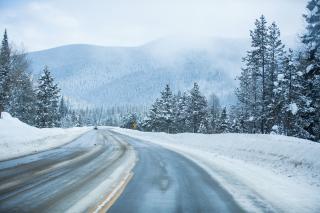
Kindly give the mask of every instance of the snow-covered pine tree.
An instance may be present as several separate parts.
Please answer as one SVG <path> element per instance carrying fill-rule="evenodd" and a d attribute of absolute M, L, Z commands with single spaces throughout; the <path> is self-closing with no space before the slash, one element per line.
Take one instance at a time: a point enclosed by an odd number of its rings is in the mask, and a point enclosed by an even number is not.
<path fill-rule="evenodd" d="M 289 48 L 288 54 L 285 55 L 283 62 L 283 78 L 278 79 L 278 87 L 277 91 L 281 94 L 277 94 L 282 98 L 278 101 L 281 107 L 280 111 L 282 112 L 278 118 L 282 120 L 281 125 L 283 130 L 283 134 L 290 136 L 294 136 L 299 137 L 299 132 L 301 132 L 300 125 L 298 124 L 299 116 L 298 116 L 303 106 L 302 92 L 303 84 L 302 72 L 299 71 L 295 60 L 293 51 Z"/>
<path fill-rule="evenodd" d="M 265 105 L 266 97 L 266 84 L 267 76 L 266 74 L 268 62 L 268 50 L 267 52 L 268 44 L 268 31 L 267 22 L 263 14 L 255 23 L 255 29 L 250 33 L 251 39 L 251 45 L 252 49 L 249 53 L 249 65 L 251 62 L 252 70 L 252 75 L 253 87 L 252 87 L 254 95 L 254 102 L 253 108 L 254 112 L 253 118 L 255 119 L 255 123 L 259 125 L 261 134 L 265 132 L 266 114 L 266 109 Z"/>
<path fill-rule="evenodd" d="M 209 123 L 209 119 L 205 118 L 201 121 L 198 131 L 198 133 L 207 134 L 211 133 L 210 132 Z"/>
<path fill-rule="evenodd" d="M 283 80 L 283 64 L 285 53 L 284 46 L 280 38 L 280 31 L 277 25 L 276 25 L 274 21 L 268 29 L 267 42 L 267 55 L 268 59 L 267 62 L 267 66 L 265 76 L 266 76 L 265 91 L 265 100 L 263 104 L 265 105 L 265 133 L 269 133 L 274 125 L 281 126 L 281 111 L 284 97 L 278 82 Z"/>
<path fill-rule="evenodd" d="M 304 104 L 303 111 L 305 111 L 301 113 L 301 118 L 304 122 L 303 127 L 309 134 L 308 138 L 316 141 L 320 141 L 320 0 L 310 0 L 307 6 L 308 12 L 309 13 L 304 16 L 307 23 L 306 32 L 302 38 L 302 41 L 305 46 L 305 54 L 303 58 L 300 62 L 304 79 L 304 89 L 303 93 L 304 99 Z"/>
<path fill-rule="evenodd" d="M 241 75 L 239 78 L 240 82 L 240 86 L 236 93 L 239 100 L 242 106 L 244 112 L 243 116 L 248 119 L 243 119 L 246 121 L 245 125 L 248 130 L 253 133 L 259 132 L 264 133 L 266 130 L 266 109 L 265 105 L 266 99 L 267 78 L 268 54 L 268 32 L 267 23 L 265 17 L 262 15 L 259 19 L 255 21 L 255 29 L 252 31 L 250 31 L 251 41 L 251 49 L 243 59 L 244 65 Z"/>
<path fill-rule="evenodd" d="M 254 116 L 254 110 L 253 112 L 256 95 L 256 94 L 251 91 L 253 91 L 254 83 L 252 77 L 253 72 L 252 69 L 250 61 L 248 58 L 251 54 L 249 52 L 247 58 L 242 59 L 246 63 L 245 68 L 242 68 L 241 75 L 237 78 L 240 82 L 239 86 L 236 90 L 236 95 L 238 99 L 239 103 L 237 106 L 239 112 L 238 117 L 242 125 L 241 126 L 242 132 L 245 132 L 252 133 L 256 132 L 256 124 L 254 119 L 249 119 Z"/>
<path fill-rule="evenodd" d="M 174 110 L 175 106 L 174 99 L 172 92 L 168 84 L 165 88 L 161 93 L 160 104 L 159 108 L 158 121 L 160 126 L 159 127 L 161 130 L 162 131 L 169 133 L 173 133 L 171 132 L 175 129 L 174 124 Z"/>
<path fill-rule="evenodd" d="M 237 105 L 231 106 L 230 119 L 232 127 L 230 128 L 232 128 L 231 132 L 240 133 L 252 133 L 253 128 L 252 127 L 251 123 L 250 118 L 247 113 L 244 109 L 244 107 L 241 102 L 236 104 Z"/>
<path fill-rule="evenodd" d="M 231 106 L 229 112 L 228 121 L 229 119 L 230 127 L 230 132 L 235 133 L 241 133 L 242 131 L 241 122 L 240 117 L 241 119 L 241 108 L 240 108 L 237 106 Z"/>
<path fill-rule="evenodd" d="M 230 123 L 231 127 L 230 132 L 235 133 L 241 133 L 241 125 L 240 121 L 236 118 L 232 120 L 231 121 L 231 125 Z"/>
<path fill-rule="evenodd" d="M 174 113 L 174 123 L 176 127 L 176 132 L 186 132 L 187 130 L 187 122 L 186 124 L 187 118 L 187 111 L 188 105 L 187 107 L 189 96 L 188 98 L 188 94 L 185 92 L 182 94 L 178 93 L 178 94 L 176 97 L 176 101 Z"/>
<path fill-rule="evenodd" d="M 76 125 L 72 123 L 72 116 L 71 111 L 72 111 L 68 105 L 68 104 L 65 100 L 63 96 L 62 96 L 59 103 L 58 113 L 60 122 L 60 124 L 59 126 L 64 128 L 69 127 L 75 126 Z"/>
<path fill-rule="evenodd" d="M 226 107 L 224 107 L 222 111 L 221 112 L 221 113 L 218 124 L 217 129 L 217 133 L 228 133 L 230 129 L 230 125 L 227 115 Z"/>
<path fill-rule="evenodd" d="M 198 132 L 200 125 L 208 114 L 207 107 L 207 102 L 206 98 L 202 95 L 199 89 L 198 83 L 194 83 L 194 87 L 191 89 L 190 93 L 190 97 L 188 103 L 188 110 L 187 108 L 188 119 L 190 123 L 191 127 L 191 131 L 195 133 Z"/>
<path fill-rule="evenodd" d="M 54 80 L 47 66 L 43 69 L 43 73 L 39 79 L 38 80 L 38 86 L 36 94 L 37 98 L 36 108 L 37 112 L 36 117 L 36 126 L 41 128 L 48 127 L 54 127 L 59 125 L 59 114 L 58 110 L 59 96 L 60 89 L 58 88 L 57 84 L 54 83 Z"/>
<path fill-rule="evenodd" d="M 255 29 L 250 33 L 251 37 L 251 49 L 243 60 L 245 65 L 239 78 L 240 82 L 240 87 L 236 90 L 236 94 L 240 103 L 238 107 L 241 115 L 238 120 L 240 124 L 242 131 L 253 133 L 269 133 L 274 125 L 278 126 L 282 126 L 282 121 L 281 117 L 284 101 L 284 95 L 281 91 L 280 81 L 283 81 L 284 71 L 285 50 L 280 38 L 280 31 L 277 25 L 273 23 L 268 27 L 264 16 L 261 16 L 260 19 L 255 21 Z"/>
<path fill-rule="evenodd" d="M 68 107 L 63 96 L 62 96 L 60 100 L 59 107 L 58 112 L 59 110 L 59 115 L 61 118 L 65 117 L 68 113 Z"/>
<path fill-rule="evenodd" d="M 0 108 L 4 108 L 4 110 L 7 110 L 10 92 L 11 80 L 10 82 L 11 62 L 11 53 L 8 41 L 7 31 L 5 30 L 2 41 L 1 45 L 0 56 Z"/>
<path fill-rule="evenodd" d="M 80 127 L 84 126 L 83 122 L 83 118 L 82 118 L 81 114 L 77 113 L 77 123 L 73 126 Z"/>
<path fill-rule="evenodd" d="M 13 116 L 18 118 L 22 121 L 31 125 L 34 125 L 34 115 L 35 113 L 34 109 L 35 95 L 32 82 L 31 75 L 29 72 L 29 62 L 26 57 L 26 54 L 16 51 L 12 51 L 9 46 L 8 41 L 7 31 L 5 29 L 4 37 L 2 43 L 0 57 L 0 105 L 4 106 L 5 110 Z"/>
<path fill-rule="evenodd" d="M 144 130 L 149 131 L 155 132 L 160 131 L 160 124 L 159 120 L 160 108 L 160 104 L 161 104 L 159 99 L 156 99 L 156 100 L 152 105 L 147 117 L 144 122 L 143 125 Z"/>
<path fill-rule="evenodd" d="M 10 61 L 10 72 L 8 76 L 9 80 L 9 96 L 7 100 L 6 109 L 11 115 L 18 118 L 22 121 L 31 125 L 34 125 L 34 121 L 35 107 L 35 94 L 31 75 L 29 72 L 29 62 L 26 57 L 26 54 L 16 51 L 11 50 Z"/>
<path fill-rule="evenodd" d="M 209 124 L 208 131 L 211 133 L 215 133 L 216 131 L 217 124 L 221 110 L 220 102 L 218 97 L 215 94 L 211 94 L 209 98 L 208 104 L 209 108 L 210 115 L 209 118 Z"/>
<path fill-rule="evenodd" d="M 308 12 L 308 14 L 304 15 L 304 17 L 307 23 L 306 29 L 306 33 L 302 36 L 302 41 L 304 45 L 305 43 L 307 57 L 310 61 L 310 63 L 313 62 L 317 65 L 319 65 L 317 63 L 320 59 L 320 23 L 319 25 L 320 19 L 320 0 L 310 0 L 307 6 Z"/>
<path fill-rule="evenodd" d="M 180 130 L 178 122 L 178 118 L 181 112 L 179 109 L 179 102 L 181 99 L 181 95 L 182 97 L 180 90 L 178 93 L 173 95 L 173 123 L 172 125 L 173 129 L 171 130 L 173 134 L 174 133 L 178 133 Z"/>
<path fill-rule="evenodd" d="M 72 126 L 74 126 L 78 127 L 82 126 L 82 125 L 79 115 L 74 111 L 76 110 L 71 110 L 70 115 L 71 113 L 71 120 Z M 96 121 L 95 120 L 94 125 L 98 126 L 100 124 Z"/>
<path fill-rule="evenodd" d="M 180 116 L 181 112 L 179 109 L 179 101 L 181 100 L 181 96 L 182 96 L 180 91 L 175 95 L 173 95 L 173 104 L 174 102 L 173 109 L 173 122 L 172 127 L 174 128 L 170 131 L 172 131 L 172 133 L 177 133 L 181 130 L 180 129 L 178 121 L 178 117 Z"/>
<path fill-rule="evenodd" d="M 8 105 L 8 110 L 12 116 L 13 116 L 30 125 L 35 125 L 36 105 L 36 96 L 35 92 L 31 78 L 31 76 L 26 73 L 21 73 L 23 74 L 19 75 L 17 79 L 15 79 L 15 86 L 11 89 L 10 93 L 10 97 Z"/>

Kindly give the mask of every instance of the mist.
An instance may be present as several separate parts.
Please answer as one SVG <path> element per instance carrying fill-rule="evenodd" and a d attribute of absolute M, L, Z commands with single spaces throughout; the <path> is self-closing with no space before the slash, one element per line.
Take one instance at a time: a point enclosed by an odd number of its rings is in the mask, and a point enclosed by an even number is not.
<path fill-rule="evenodd" d="M 247 38 L 256 18 L 264 14 L 270 22 L 276 21 L 282 31 L 283 36 L 293 37 L 302 32 L 304 27 L 302 15 L 305 11 L 306 0 L 285 0 L 279 1 L 275 0 L 263 1 L 257 0 L 227 1 L 213 0 L 183 0 L 171 1 L 167 0 L 158 1 L 142 0 L 135 1 L 123 0 L 110 0 L 106 1 L 94 0 L 90 1 L 78 0 L 65 1 L 61 0 L 25 0 L 0 1 L 0 25 L 8 29 L 12 41 L 17 44 L 24 44 L 27 50 L 31 51 L 44 49 L 69 44 L 81 43 L 108 46 L 138 46 L 163 37 L 194 38 L 210 37 L 227 38 Z"/>

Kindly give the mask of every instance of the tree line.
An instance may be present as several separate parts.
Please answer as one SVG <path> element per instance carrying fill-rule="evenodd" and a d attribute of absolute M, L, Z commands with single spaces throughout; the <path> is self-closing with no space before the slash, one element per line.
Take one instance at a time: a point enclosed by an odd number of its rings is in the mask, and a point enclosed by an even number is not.
<path fill-rule="evenodd" d="M 295 51 L 290 49 L 286 49 L 280 38 L 280 31 L 277 25 L 273 22 L 269 27 L 264 16 L 261 16 L 255 23 L 255 29 L 250 32 L 251 40 L 251 48 L 243 59 L 244 65 L 240 78 L 240 87 L 235 91 L 239 101 L 236 118 L 241 125 L 240 132 L 255 133 L 274 133 L 304 138 L 316 141 L 320 141 L 320 30 L 320 0 L 313 0 L 308 3 L 307 8 L 310 12 L 304 16 L 307 23 L 306 33 L 301 37 L 302 49 Z"/>
<path fill-rule="evenodd" d="M 197 83 L 194 83 L 193 88 L 189 91 L 181 93 L 173 94 L 168 84 L 161 93 L 161 96 L 155 101 L 146 117 L 144 119 L 140 119 L 136 114 L 131 114 L 124 118 L 122 127 L 127 128 L 138 129 L 146 131 L 151 131 L 173 133 L 189 132 L 198 133 L 224 133 L 232 131 L 233 126 L 229 124 L 229 120 L 227 116 L 226 108 L 221 108 L 218 97 L 216 95 L 212 94 L 208 102 L 205 96 L 201 94 L 200 89 Z"/>
<path fill-rule="evenodd" d="M 39 78 L 34 82 L 30 67 L 30 62 L 24 52 L 15 49 L 9 45 L 7 31 L 5 30 L 1 44 L 0 55 L 0 109 L 9 113 L 13 116 L 26 123 L 38 127 L 43 128 L 58 127 L 65 126 L 66 122 L 71 124 L 67 126 L 74 126 L 76 119 L 75 113 L 66 105 L 65 100 L 61 97 L 59 87 L 54 81 L 54 79 L 47 66 L 45 66 Z"/>
<path fill-rule="evenodd" d="M 27 124 L 41 128 L 60 127 L 66 128 L 71 127 L 102 125 L 119 126 L 122 118 L 124 114 L 134 111 L 142 114 L 143 110 L 133 106 L 116 106 L 104 108 L 102 107 L 73 107 L 66 98 L 61 95 L 60 89 L 55 81 L 53 76 L 47 66 L 44 67 L 39 78 L 35 81 L 31 71 L 30 62 L 26 53 L 20 50 L 13 48 L 14 45 L 9 45 L 7 31 L 5 30 L 1 44 L 0 55 L 0 112 L 5 111 Z"/>
<path fill-rule="evenodd" d="M 243 66 L 241 74 L 238 78 L 240 83 L 235 92 L 238 100 L 236 105 L 230 107 L 229 112 L 214 105 L 210 106 L 205 97 L 199 92 L 199 86 L 195 83 L 193 88 L 187 93 L 173 95 L 168 84 L 161 93 L 161 97 L 155 101 L 151 108 L 147 118 L 141 121 L 134 114 L 124 119 L 123 127 L 132 127 L 131 123 L 138 123 L 137 128 L 147 131 L 161 131 L 170 133 L 189 132 L 214 133 L 232 132 L 239 133 L 258 133 L 265 134 L 274 133 L 320 141 L 320 0 L 312 0 L 307 4 L 308 14 L 304 15 L 307 24 L 305 33 L 301 38 L 301 48 L 295 51 L 286 48 L 280 37 L 280 30 L 275 22 L 268 24 L 264 15 L 255 21 L 255 28 L 250 32 L 251 48 L 243 59 Z"/>

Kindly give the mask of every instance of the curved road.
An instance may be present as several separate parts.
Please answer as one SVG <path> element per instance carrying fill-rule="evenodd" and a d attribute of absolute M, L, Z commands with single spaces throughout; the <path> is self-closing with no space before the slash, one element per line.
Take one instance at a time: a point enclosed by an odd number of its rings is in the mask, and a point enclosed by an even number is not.
<path fill-rule="evenodd" d="M 112 207 L 108 211 L 108 213 L 124 213 L 128 212 L 141 213 L 150 213 L 155 212 L 159 213 L 184 212 L 190 212 L 195 213 L 206 212 L 210 213 L 219 212 L 227 213 L 228 212 L 234 212 L 238 213 L 243 211 L 235 202 L 232 197 L 213 180 L 204 170 L 194 163 L 186 158 L 176 153 L 156 145 L 118 134 L 117 136 L 132 145 L 138 153 L 139 160 L 133 171 L 134 175 L 122 194 Z"/>
<path fill-rule="evenodd" d="M 133 153 L 131 146 L 136 150 L 139 160 L 133 170 L 133 176 L 118 199 L 113 204 L 107 211 L 113 213 L 125 213 L 182 212 L 242 212 L 241 208 L 235 203 L 231 196 L 200 167 L 186 158 L 176 153 L 155 145 L 112 132 L 108 130 L 89 131 L 77 139 L 62 147 L 11 160 L 0 162 L 0 212 L 65 212 L 79 205 L 79 200 L 89 197 L 88 194 L 101 186 L 101 183 L 114 177 L 114 171 L 126 161 L 126 153 Z M 87 208 L 72 212 L 92 212 L 100 201 L 105 198 L 107 192 L 102 191 L 106 194 L 99 194 L 99 200 L 93 200 Z"/>
<path fill-rule="evenodd" d="M 116 140 L 107 132 L 103 130 L 89 132 L 68 144 L 62 147 L 23 157 L 7 161 L 0 162 L 0 212 L 64 212 L 75 205 L 81 199 L 85 197 L 101 183 L 110 177 L 115 169 L 122 164 L 127 149 L 126 145 Z M 94 200 L 87 210 L 96 207 L 98 201 Z"/>

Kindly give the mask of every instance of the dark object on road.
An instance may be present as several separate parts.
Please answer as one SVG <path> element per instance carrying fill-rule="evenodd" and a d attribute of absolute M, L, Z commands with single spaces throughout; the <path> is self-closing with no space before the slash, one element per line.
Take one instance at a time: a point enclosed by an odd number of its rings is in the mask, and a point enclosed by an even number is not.
<path fill-rule="evenodd" d="M 98 127 L 96 126 L 94 126 L 94 130 L 98 130 Z"/>

